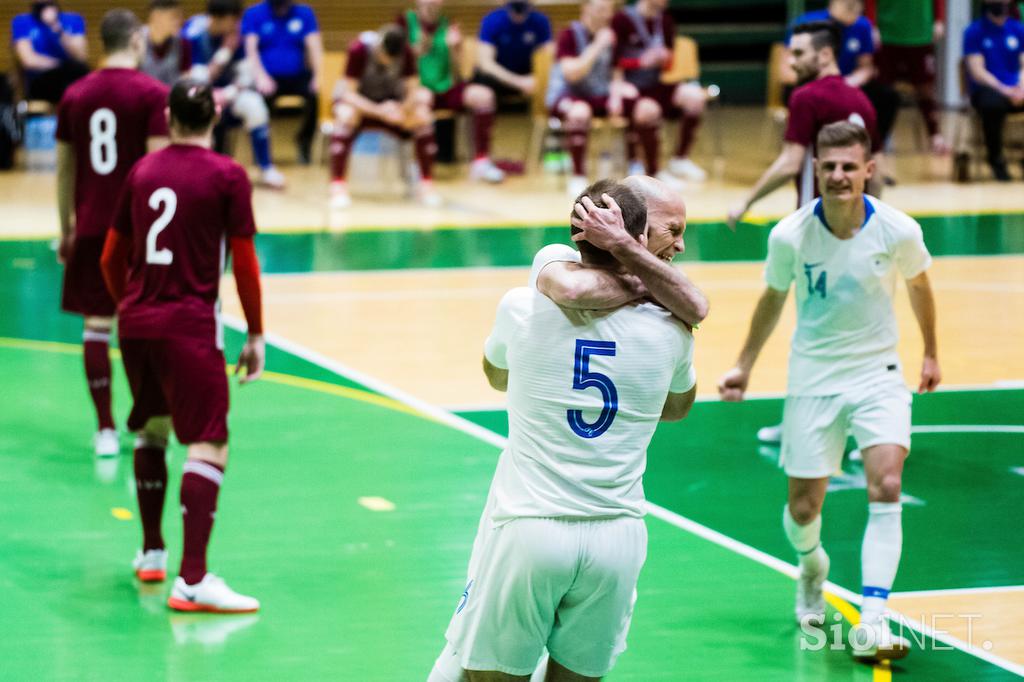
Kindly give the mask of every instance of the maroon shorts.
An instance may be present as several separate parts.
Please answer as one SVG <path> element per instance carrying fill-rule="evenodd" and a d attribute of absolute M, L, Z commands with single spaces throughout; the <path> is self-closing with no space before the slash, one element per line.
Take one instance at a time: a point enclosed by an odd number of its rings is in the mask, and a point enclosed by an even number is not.
<path fill-rule="evenodd" d="M 74 240 L 71 252 L 65 265 L 61 306 L 64 311 L 85 316 L 109 317 L 114 315 L 116 306 L 107 289 L 100 267 L 100 259 L 105 241 L 104 237 L 81 237 Z"/>
<path fill-rule="evenodd" d="M 557 118 L 564 119 L 572 103 L 580 101 L 586 102 L 590 106 L 593 117 L 604 118 L 608 116 L 608 97 L 581 97 L 569 94 L 560 97 L 556 100 L 550 110 L 550 115 Z M 633 109 L 637 100 L 631 98 L 622 100 L 622 116 L 627 119 L 631 118 Z"/>
<path fill-rule="evenodd" d="M 456 84 L 446 92 L 440 93 L 433 93 L 434 98 L 433 107 L 435 111 L 441 109 L 460 112 L 464 109 L 465 103 L 464 98 L 467 84 L 465 82 Z"/>
<path fill-rule="evenodd" d="M 223 353 L 212 341 L 193 339 L 148 339 L 120 338 L 120 350 L 133 397 L 133 405 L 128 421 L 128 430 L 139 431 L 150 418 L 170 415 L 175 433 L 182 444 L 202 442 L 226 442 L 228 437 L 227 418 L 229 403 L 227 378 Z"/>
<path fill-rule="evenodd" d="M 881 81 L 889 85 L 899 82 L 908 82 L 914 84 L 933 84 L 936 79 L 936 64 L 934 47 L 930 45 L 914 46 L 883 45 L 878 57 L 879 75 Z"/>
<path fill-rule="evenodd" d="M 673 103 L 673 97 L 676 89 L 679 84 L 668 84 L 660 82 L 653 87 L 639 90 L 641 99 L 645 97 L 655 100 L 661 106 L 663 118 L 671 118 L 676 117 L 681 113 L 681 109 Z"/>

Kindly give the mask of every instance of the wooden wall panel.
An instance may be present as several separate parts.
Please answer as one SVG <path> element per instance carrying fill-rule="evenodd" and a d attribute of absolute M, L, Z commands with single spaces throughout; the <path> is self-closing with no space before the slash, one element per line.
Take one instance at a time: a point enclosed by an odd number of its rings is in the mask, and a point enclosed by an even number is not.
<path fill-rule="evenodd" d="M 306 0 L 317 12 L 326 47 L 330 50 L 341 50 L 361 31 L 376 28 L 388 22 L 414 3 L 410 0 Z M 119 3 L 115 0 L 62 0 L 62 6 L 67 10 L 81 13 L 85 17 L 90 47 L 90 61 L 95 64 L 101 53 L 98 36 L 98 25 L 103 14 L 112 7 L 124 6 L 144 16 L 148 2 L 136 0 Z M 446 12 L 453 21 L 459 23 L 464 33 L 475 34 L 484 15 L 500 3 L 495 0 L 446 0 Z M 29 0 L 0 0 L 0 35 L 8 49 L 0 50 L 0 71 L 9 71 L 12 65 L 10 26 L 13 16 L 26 11 L 30 4 Z M 571 0 L 536 0 L 536 4 L 550 17 L 556 30 L 578 15 L 579 2 Z M 206 0 L 181 0 L 186 16 L 202 11 Z"/>

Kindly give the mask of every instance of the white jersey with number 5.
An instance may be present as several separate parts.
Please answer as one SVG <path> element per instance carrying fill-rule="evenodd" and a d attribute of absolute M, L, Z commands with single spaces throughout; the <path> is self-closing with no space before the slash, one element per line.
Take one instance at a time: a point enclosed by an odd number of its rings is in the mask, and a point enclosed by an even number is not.
<path fill-rule="evenodd" d="M 499 304 L 495 326 L 484 347 L 489 363 L 509 370 L 508 397 L 510 434 L 507 448 L 500 459 L 492 486 L 491 522 L 498 523 L 520 517 L 585 517 L 642 516 L 645 512 L 642 478 L 646 463 L 646 449 L 657 425 L 668 393 L 684 393 L 694 386 L 696 378 L 692 362 L 693 338 L 684 325 L 661 307 L 648 303 L 601 312 L 562 309 L 533 288 L 516 288 L 507 293 Z"/>
<path fill-rule="evenodd" d="M 865 196 L 865 220 L 859 232 L 851 239 L 837 239 L 827 225 L 820 198 L 792 214 L 774 227 L 769 238 L 765 277 L 768 287 L 784 292 L 795 282 L 798 325 L 793 337 L 788 372 L 788 395 L 835 395 L 872 385 L 888 378 L 902 378 L 897 348 L 898 332 L 892 301 L 898 276 L 908 280 L 922 273 L 932 262 L 924 243 L 920 225 L 909 216 L 877 199 Z"/>

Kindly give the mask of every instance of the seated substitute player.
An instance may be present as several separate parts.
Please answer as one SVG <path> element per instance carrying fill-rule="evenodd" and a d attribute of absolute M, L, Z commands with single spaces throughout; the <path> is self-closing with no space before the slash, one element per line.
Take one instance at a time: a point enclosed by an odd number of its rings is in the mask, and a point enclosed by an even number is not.
<path fill-rule="evenodd" d="M 354 141 L 363 127 L 377 127 L 403 138 L 413 137 L 420 174 L 418 198 L 425 206 L 438 207 L 443 202 L 433 186 L 432 170 L 436 149 L 433 128 L 432 93 L 420 85 L 414 55 L 408 44 L 404 30 L 389 24 L 376 33 L 364 33 L 350 46 L 339 98 L 334 107 L 335 129 L 330 145 L 331 163 L 331 208 L 345 208 L 351 204 L 346 178 L 348 162 Z"/>
<path fill-rule="evenodd" d="M 839 121 L 852 121 L 867 128 L 872 141 L 871 152 L 876 153 L 882 148 L 876 125 L 874 109 L 863 92 L 847 83 L 841 76 L 836 61 L 839 50 L 840 32 L 833 22 L 815 22 L 795 26 L 790 37 L 788 59 L 800 85 L 789 99 L 789 113 L 782 151 L 770 167 L 764 172 L 743 202 L 728 213 L 727 223 L 732 230 L 757 201 L 792 179 L 797 178 L 798 206 L 805 206 L 819 194 L 813 169 L 814 145 L 819 131 L 827 124 Z M 878 197 L 878 183 L 873 183 L 870 192 Z"/>
<path fill-rule="evenodd" d="M 625 267 L 625 272 L 582 267 L 579 252 L 564 244 L 553 244 L 540 249 L 533 261 L 530 284 L 563 308 L 591 310 L 614 309 L 627 303 L 653 299 L 691 328 L 702 322 L 708 314 L 708 299 L 682 270 L 671 265 L 673 258 L 686 249 L 683 238 L 686 224 L 685 204 L 679 194 L 657 179 L 644 176 L 630 176 L 622 182 L 644 199 L 647 207 L 647 240 L 645 245 L 638 244 L 625 229 L 621 213 L 607 208 L 599 208 L 587 199 L 576 205 L 572 223 L 589 243 L 610 253 Z"/>
<path fill-rule="evenodd" d="M 120 348 L 134 403 L 127 425 L 136 433 L 135 472 L 144 541 L 133 566 L 141 581 L 161 581 L 165 578 L 167 554 L 160 527 L 167 477 L 165 448 L 172 424 L 178 440 L 189 448 L 180 489 L 184 536 L 183 559 L 168 602 L 172 609 L 185 611 L 242 612 L 258 610 L 258 600 L 236 593 L 206 568 L 206 552 L 228 456 L 228 390 L 217 301 L 226 241 L 230 244 L 234 274 L 248 326 L 248 338 L 239 357 L 236 373 L 244 370 L 242 384 L 258 379 L 264 366 L 259 269 L 253 242 L 255 227 L 251 204 L 251 186 L 245 170 L 231 159 L 211 151 L 212 126 L 217 113 L 211 86 L 183 78 L 172 89 L 169 102 L 172 145 L 135 164 L 121 193 L 103 255 L 104 276 L 118 305 Z"/>
<path fill-rule="evenodd" d="M 1024 112 L 1024 25 L 1018 20 L 1009 17 L 1010 0 L 986 0 L 982 6 L 982 17 L 973 22 L 964 32 L 963 45 L 969 80 L 971 102 L 981 119 L 989 165 L 996 180 L 1006 182 L 1012 179 L 1006 165 L 1003 147 L 1003 129 L 1006 117 L 1011 112 Z"/>
<path fill-rule="evenodd" d="M 316 15 L 310 6 L 289 0 L 265 0 L 247 8 L 242 17 L 242 30 L 247 60 L 257 90 L 272 102 L 281 96 L 290 95 L 301 96 L 304 101 L 302 124 L 296 136 L 298 159 L 302 164 L 309 164 L 312 143 L 316 130 L 322 77 L 323 45 Z"/>
<path fill-rule="evenodd" d="M 919 225 L 905 213 L 864 194 L 865 183 L 874 170 L 866 129 L 844 121 L 826 125 L 818 135 L 816 169 L 824 195 L 781 221 L 770 233 L 765 275 L 767 286 L 759 301 L 736 366 L 723 376 L 718 387 L 723 400 L 742 400 L 754 363 L 780 317 L 791 284 L 796 286 L 797 325 L 790 354 L 781 457 L 789 482 L 788 502 L 783 512 L 783 528 L 800 561 L 796 606 L 797 622 L 822 624 L 826 609 L 821 587 L 828 575 L 829 559 L 820 541 L 821 512 L 830 476 L 839 470 L 849 428 L 862 452 L 868 491 L 868 519 L 861 552 L 863 593 L 861 621 L 850 636 L 854 657 L 869 659 L 899 658 L 907 654 L 910 643 L 891 632 L 885 617 L 887 598 L 896 574 L 902 549 L 901 482 L 904 462 L 910 449 L 911 395 L 905 385 L 897 349 L 898 329 L 892 301 L 897 278 L 906 279 L 912 307 L 924 340 L 924 357 L 918 391 L 933 391 L 940 382 L 935 325 L 935 305 L 926 269 L 932 263 Z"/>
<path fill-rule="evenodd" d="M 573 163 L 573 173 L 567 185 L 569 195 L 575 199 L 588 185 L 585 165 L 589 130 L 593 117 L 626 116 L 632 114 L 638 93 L 635 86 L 622 80 L 613 80 L 613 53 L 615 34 L 609 26 L 616 6 L 613 0 L 584 0 L 581 4 L 581 17 L 559 33 L 556 43 L 556 61 L 549 79 L 546 102 L 553 115 L 561 119 L 565 128 L 566 144 Z"/>
<path fill-rule="evenodd" d="M 214 130 L 214 150 L 224 153 L 224 139 L 227 129 L 242 125 L 249 134 L 252 150 L 252 157 L 259 169 L 258 184 L 273 189 L 283 189 L 286 184 L 285 177 L 272 163 L 268 105 L 256 90 L 249 65 L 246 61 L 241 43 L 240 22 L 242 11 L 241 0 L 208 0 L 205 14 L 190 17 L 181 34 L 190 46 L 193 65 L 189 75 L 194 79 L 214 84 L 216 101 L 223 107 L 222 115 Z"/>
<path fill-rule="evenodd" d="M 115 307 L 104 283 L 100 268 L 100 257 L 113 212 L 113 204 L 133 164 L 147 152 L 166 145 L 167 127 L 165 112 L 168 89 L 153 78 L 137 71 L 146 43 L 139 18 L 127 10 L 112 10 L 103 17 L 100 30 L 104 53 L 101 68 L 71 85 L 58 106 L 57 141 L 57 199 L 61 236 L 58 259 L 65 264 L 61 304 L 63 310 L 84 317 L 83 350 L 86 378 L 100 425 L 93 444 L 98 456 L 114 456 L 120 451 L 111 409 L 111 369 L 109 357 L 109 339 Z"/>
<path fill-rule="evenodd" d="M 34 0 L 31 4 L 31 12 L 14 16 L 11 27 L 12 41 L 14 53 L 23 76 L 25 96 L 29 99 L 37 99 L 56 104 L 71 84 L 88 73 L 87 58 L 87 48 L 84 19 L 77 13 L 61 11 L 59 3 L 54 0 Z"/>
<path fill-rule="evenodd" d="M 706 180 L 706 172 L 688 158 L 706 106 L 706 92 L 695 82 L 668 84 L 661 82 L 662 72 L 671 68 L 676 32 L 675 22 L 667 11 L 667 0 L 638 0 L 636 4 L 622 8 L 611 21 L 616 36 L 615 51 L 616 79 L 623 78 L 639 89 L 640 98 L 636 105 L 635 122 L 629 140 L 630 174 L 640 174 L 641 170 L 636 151 L 638 145 L 643 149 L 646 173 L 680 189 L 682 185 L 673 175 L 696 183 Z M 663 118 L 679 116 L 680 121 L 678 143 L 668 166 L 669 173 L 659 173 L 660 155 L 659 129 Z"/>
<path fill-rule="evenodd" d="M 890 88 L 901 81 L 914 87 L 917 104 L 927 129 L 933 154 L 949 154 L 950 148 L 940 131 L 939 111 L 936 90 L 936 54 L 935 43 L 940 42 L 945 34 L 945 12 L 946 0 L 934 0 L 908 3 L 903 0 L 867 0 L 865 4 L 865 16 L 877 26 L 881 39 L 881 48 L 876 55 L 880 81 Z"/>
<path fill-rule="evenodd" d="M 548 49 L 552 36 L 550 20 L 528 0 L 509 0 L 500 8 L 494 10 L 485 16 L 481 22 L 477 52 L 477 68 L 473 82 L 485 85 L 495 92 L 499 101 L 532 96 L 536 87 L 536 80 L 532 74 L 533 67 L 532 60 L 534 52 L 539 49 Z"/>
<path fill-rule="evenodd" d="M 545 648 L 550 652 L 547 681 L 597 680 L 608 673 L 623 650 L 632 613 L 637 578 L 646 556 L 645 504 L 641 485 L 647 447 L 659 420 L 675 421 L 687 415 L 696 393 L 696 378 L 692 362 L 693 338 L 683 323 L 656 304 L 624 305 L 613 311 L 590 312 L 561 308 L 532 288 L 510 290 L 499 304 L 495 326 L 485 345 L 484 371 L 492 387 L 509 393 L 510 443 L 500 457 L 470 562 L 468 584 L 446 634 L 448 642 L 428 678 L 429 682 L 530 679 Z M 584 201 L 603 202 L 621 212 L 626 231 L 642 245 L 647 241 L 644 201 L 625 185 L 604 180 L 586 189 Z M 580 240 L 583 268 L 621 269 L 609 253 Z"/>
<path fill-rule="evenodd" d="M 418 69 L 421 84 L 433 93 L 433 110 L 445 109 L 457 112 L 470 111 L 474 143 L 474 159 L 470 167 L 470 179 L 499 184 L 504 179 L 504 172 L 493 163 L 490 156 L 496 105 L 494 91 L 484 84 L 461 82 L 460 72 L 462 35 L 457 25 L 449 23 L 448 18 L 441 13 L 443 0 L 416 0 L 416 8 L 399 15 L 396 23 L 406 32 L 410 45 L 418 59 Z"/>
<path fill-rule="evenodd" d="M 180 0 L 151 0 L 146 27 L 146 52 L 139 69 L 170 87 L 192 67 L 191 45 L 180 36 L 183 22 Z"/>

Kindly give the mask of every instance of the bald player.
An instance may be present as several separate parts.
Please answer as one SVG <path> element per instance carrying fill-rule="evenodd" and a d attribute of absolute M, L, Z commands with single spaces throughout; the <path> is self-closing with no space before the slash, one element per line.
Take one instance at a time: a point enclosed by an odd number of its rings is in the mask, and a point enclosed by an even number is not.
<path fill-rule="evenodd" d="M 659 420 L 682 420 L 693 404 L 697 382 L 692 363 L 692 336 L 683 323 L 653 302 L 598 312 L 563 309 L 530 287 L 509 291 L 499 305 L 495 327 L 485 344 L 484 372 L 493 387 L 509 393 L 510 434 L 508 447 L 501 455 L 470 562 L 469 579 L 445 636 L 448 642 L 429 677 L 429 682 L 528 681 L 545 648 L 551 653 L 545 679 L 551 682 L 598 680 L 608 673 L 623 650 L 634 604 L 636 581 L 647 553 L 642 479 L 647 447 Z M 623 184 L 603 180 L 588 188 L 579 201 L 592 207 L 600 203 L 621 216 L 626 232 L 643 247 L 648 245 L 644 200 Z M 582 267 L 618 271 L 623 267 L 611 254 L 581 239 Z"/>
<path fill-rule="evenodd" d="M 779 319 L 790 288 L 795 288 L 797 320 L 790 356 L 780 458 L 788 478 L 788 499 L 782 514 L 782 525 L 800 563 L 795 612 L 800 625 L 823 624 L 826 606 L 821 588 L 829 572 L 829 558 L 821 543 L 821 513 L 830 477 L 839 470 L 849 429 L 862 452 L 868 495 L 868 520 L 860 550 L 863 598 L 860 623 L 850 636 L 854 656 L 861 659 L 892 659 L 906 656 L 910 643 L 889 630 L 885 605 L 896 575 L 902 550 L 902 508 L 900 499 L 903 467 L 911 445 L 911 394 L 905 384 L 897 351 L 898 329 L 892 301 L 897 280 L 904 279 L 925 346 L 918 392 L 933 392 L 941 380 L 935 326 L 935 305 L 927 270 L 932 262 L 919 225 L 906 214 L 864 193 L 865 183 L 875 171 L 867 130 L 845 121 L 826 125 L 818 135 L 815 167 L 823 196 L 782 220 L 770 233 L 765 275 L 766 284 L 735 367 L 722 376 L 718 387 L 723 400 L 742 400 L 754 365 Z"/>
<path fill-rule="evenodd" d="M 113 213 L 113 204 L 133 164 L 150 150 L 165 146 L 168 132 L 165 113 L 168 89 L 158 81 L 136 70 L 145 51 L 145 35 L 138 17 L 126 10 L 111 10 L 103 18 L 100 29 L 104 52 L 102 67 L 69 87 L 58 107 L 57 144 L 57 198 L 61 235 L 58 259 L 65 264 L 62 294 L 62 310 L 84 317 L 83 350 L 86 378 L 98 420 L 98 430 L 93 441 L 97 456 L 116 456 L 120 450 L 111 409 L 111 370 L 108 345 L 115 307 L 100 272 L 100 256 Z"/>

